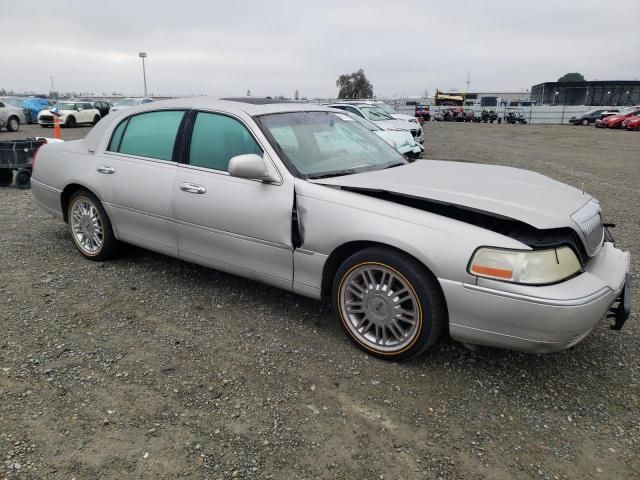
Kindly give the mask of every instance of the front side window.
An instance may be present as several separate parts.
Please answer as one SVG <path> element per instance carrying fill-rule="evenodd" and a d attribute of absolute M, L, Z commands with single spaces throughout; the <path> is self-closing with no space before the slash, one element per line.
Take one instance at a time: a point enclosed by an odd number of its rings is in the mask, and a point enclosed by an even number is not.
<path fill-rule="evenodd" d="M 221 171 L 227 171 L 230 159 L 240 154 L 257 154 L 262 156 L 263 152 L 252 135 L 241 122 L 231 117 L 219 114 L 199 112 L 195 121 L 189 151 L 189 164 Z"/>
<path fill-rule="evenodd" d="M 172 161 L 175 141 L 185 111 L 158 111 L 135 115 L 122 122 L 115 130 L 109 145 L 108 150 L 110 151 L 168 161 Z"/>
<path fill-rule="evenodd" d="M 264 131 L 268 133 L 277 148 L 285 157 L 301 177 L 313 178 L 354 173 L 373 170 L 406 163 L 403 157 L 393 148 L 354 119 L 343 113 L 318 111 L 314 112 L 295 112 L 264 115 L 257 118 Z"/>

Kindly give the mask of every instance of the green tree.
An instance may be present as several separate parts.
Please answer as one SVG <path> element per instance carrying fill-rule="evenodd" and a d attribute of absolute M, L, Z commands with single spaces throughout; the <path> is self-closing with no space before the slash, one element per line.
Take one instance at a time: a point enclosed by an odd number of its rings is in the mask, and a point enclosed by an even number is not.
<path fill-rule="evenodd" d="M 584 82 L 585 78 L 582 74 L 577 72 L 572 72 L 574 73 L 567 73 L 559 78 L 557 82 Z"/>
<path fill-rule="evenodd" d="M 350 99 L 373 98 L 373 85 L 369 82 L 362 68 L 358 70 L 359 71 L 349 74 L 344 74 L 339 76 L 336 82 L 336 85 L 339 89 L 338 98 L 343 99 Z"/>

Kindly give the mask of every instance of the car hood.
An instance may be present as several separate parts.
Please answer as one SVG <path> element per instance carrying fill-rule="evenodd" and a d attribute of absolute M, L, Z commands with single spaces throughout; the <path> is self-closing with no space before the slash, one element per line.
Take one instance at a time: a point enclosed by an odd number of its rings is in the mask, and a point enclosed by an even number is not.
<path fill-rule="evenodd" d="M 318 184 L 337 186 L 358 190 L 382 191 L 454 205 L 465 207 L 521 221 L 539 229 L 558 228 L 572 226 L 571 215 L 593 198 L 572 187 L 531 171 L 508 167 L 456 162 L 427 160 L 420 161 L 394 168 L 311 181 Z"/>
<path fill-rule="evenodd" d="M 374 133 L 389 143 L 391 139 L 395 143 L 395 147 L 398 148 L 405 146 L 414 146 L 415 142 L 412 136 L 408 131 L 404 130 L 378 130 L 374 132 Z"/>
<path fill-rule="evenodd" d="M 420 125 L 416 123 L 410 122 L 403 120 L 399 120 L 395 119 L 393 120 L 387 120 L 375 121 L 376 124 L 382 128 L 387 129 L 396 129 L 407 130 L 416 129 L 420 127 Z"/>
<path fill-rule="evenodd" d="M 406 121 L 415 121 L 415 117 L 410 115 L 404 114 L 389 114 L 395 119 Z"/>

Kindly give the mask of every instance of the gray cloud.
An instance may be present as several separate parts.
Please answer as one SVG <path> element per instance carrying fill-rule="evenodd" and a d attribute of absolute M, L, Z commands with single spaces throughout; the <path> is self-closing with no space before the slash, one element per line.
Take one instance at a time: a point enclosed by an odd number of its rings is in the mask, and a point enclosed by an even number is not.
<path fill-rule="evenodd" d="M 364 68 L 378 96 L 421 95 L 425 90 L 465 88 L 466 72 L 471 69 L 471 90 L 523 90 L 538 82 L 554 80 L 567 71 L 580 71 L 589 79 L 620 79 L 639 78 L 637 21 L 640 17 L 640 1 L 619 0 L 613 5 L 605 2 L 580 0 L 521 2 L 512 0 L 439 2 L 413 0 L 325 1 L 284 0 L 235 2 L 186 0 L 168 3 L 141 0 L 100 2 L 42 1 L 0 3 L 0 31 L 4 40 L 0 53 L 0 88 L 48 92 L 52 74 L 58 90 L 135 94 L 142 93 L 141 67 L 137 52 L 148 51 L 148 90 L 157 94 L 243 95 L 249 88 L 254 95 L 292 95 L 297 88 L 305 96 L 329 97 L 336 95 L 335 81 L 338 75 Z"/>

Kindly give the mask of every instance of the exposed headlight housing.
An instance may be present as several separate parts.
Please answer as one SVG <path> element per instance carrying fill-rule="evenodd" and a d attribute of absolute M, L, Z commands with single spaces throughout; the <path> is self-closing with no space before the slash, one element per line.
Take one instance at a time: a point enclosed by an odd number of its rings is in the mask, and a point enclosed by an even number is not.
<path fill-rule="evenodd" d="M 479 248 L 474 254 L 468 266 L 469 273 L 480 277 L 520 284 L 537 285 L 553 284 L 569 278 L 582 271 L 582 267 L 574 251 L 568 245 L 556 248 L 541 250 L 513 250 L 485 247 Z"/>

